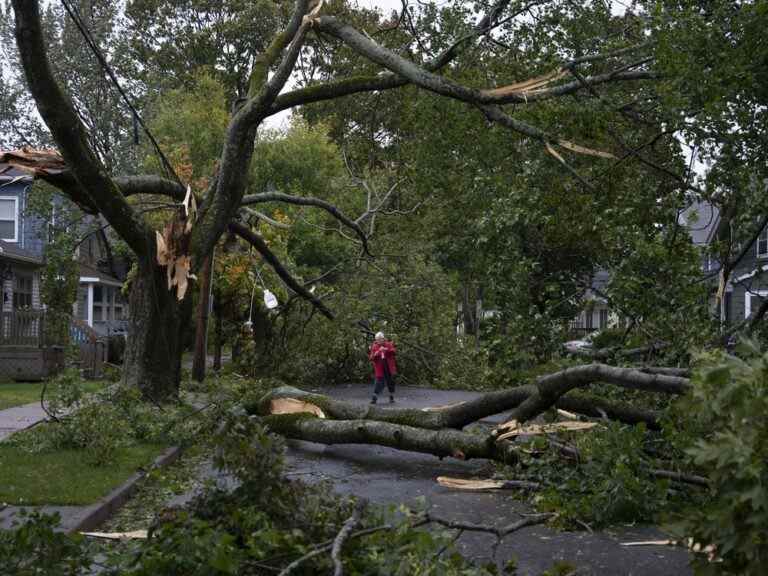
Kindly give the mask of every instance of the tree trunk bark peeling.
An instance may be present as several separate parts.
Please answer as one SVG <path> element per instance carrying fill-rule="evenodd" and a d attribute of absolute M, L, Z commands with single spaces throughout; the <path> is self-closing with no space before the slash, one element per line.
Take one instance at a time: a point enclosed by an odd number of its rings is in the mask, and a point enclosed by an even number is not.
<path fill-rule="evenodd" d="M 142 258 L 132 283 L 129 301 L 130 310 L 128 339 L 124 366 L 126 383 L 139 389 L 145 399 L 155 402 L 174 400 L 178 395 L 181 373 L 181 358 L 184 344 L 183 333 L 188 330 L 192 311 L 190 290 L 182 301 L 177 300 L 176 291 L 167 289 L 166 269 Z"/>

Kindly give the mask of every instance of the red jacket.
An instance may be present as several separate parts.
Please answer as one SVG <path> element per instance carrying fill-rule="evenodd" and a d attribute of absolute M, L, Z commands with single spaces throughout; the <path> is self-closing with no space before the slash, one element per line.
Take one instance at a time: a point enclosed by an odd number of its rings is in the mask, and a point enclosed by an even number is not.
<path fill-rule="evenodd" d="M 375 378 L 384 378 L 385 371 L 384 367 L 386 362 L 391 375 L 397 374 L 397 369 L 395 356 L 397 351 L 393 342 L 389 341 L 385 341 L 381 343 L 374 341 L 369 352 L 369 358 L 373 365 Z"/>

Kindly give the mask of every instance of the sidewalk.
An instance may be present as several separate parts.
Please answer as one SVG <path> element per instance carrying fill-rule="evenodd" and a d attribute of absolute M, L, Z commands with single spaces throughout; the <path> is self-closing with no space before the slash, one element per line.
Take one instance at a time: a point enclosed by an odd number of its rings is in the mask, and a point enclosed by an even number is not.
<path fill-rule="evenodd" d="M 39 402 L 9 408 L 4 410 L 0 410 L 0 442 L 15 432 L 25 429 L 46 418 L 46 414 L 42 409 Z"/>

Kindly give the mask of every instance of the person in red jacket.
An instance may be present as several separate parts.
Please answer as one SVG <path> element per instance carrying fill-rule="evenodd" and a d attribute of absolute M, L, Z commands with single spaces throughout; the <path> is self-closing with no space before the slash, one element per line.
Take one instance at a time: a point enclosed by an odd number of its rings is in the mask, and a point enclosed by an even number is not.
<path fill-rule="evenodd" d="M 396 356 L 397 351 L 395 345 L 392 341 L 386 339 L 382 332 L 378 332 L 372 345 L 369 352 L 369 360 L 373 363 L 375 384 L 371 404 L 376 404 L 378 400 L 378 394 L 383 391 L 384 386 L 386 385 L 390 395 L 389 397 L 390 403 L 394 403 L 395 379 L 397 373 Z"/>

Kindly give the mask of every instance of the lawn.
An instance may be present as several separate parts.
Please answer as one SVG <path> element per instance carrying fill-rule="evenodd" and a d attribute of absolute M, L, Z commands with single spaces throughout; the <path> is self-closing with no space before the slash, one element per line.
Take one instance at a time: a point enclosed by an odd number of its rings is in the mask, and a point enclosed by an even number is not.
<path fill-rule="evenodd" d="M 113 462 L 104 466 L 95 466 L 86 462 L 85 452 L 76 450 L 65 450 L 33 454 L 12 445 L 0 444 L 0 504 L 23 505 L 49 504 L 56 505 L 81 505 L 93 503 L 119 485 L 140 468 L 146 468 L 167 446 L 143 445 L 119 448 Z"/>
<path fill-rule="evenodd" d="M 37 402 L 39 402 L 43 384 L 42 382 L 0 382 L 0 410 L 16 406 Z M 85 381 L 82 386 L 86 392 L 95 392 L 101 390 L 104 386 L 104 382 L 98 381 Z"/>

